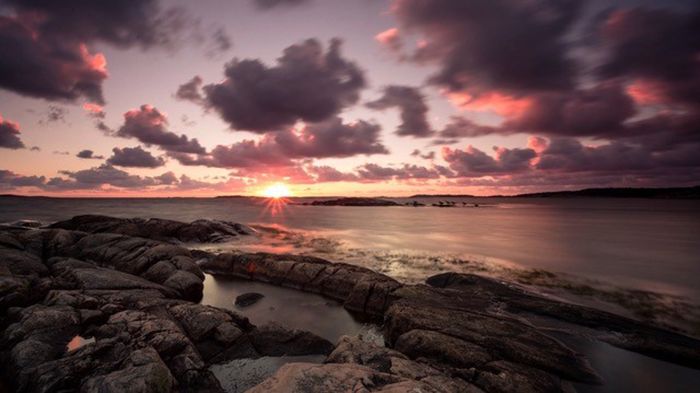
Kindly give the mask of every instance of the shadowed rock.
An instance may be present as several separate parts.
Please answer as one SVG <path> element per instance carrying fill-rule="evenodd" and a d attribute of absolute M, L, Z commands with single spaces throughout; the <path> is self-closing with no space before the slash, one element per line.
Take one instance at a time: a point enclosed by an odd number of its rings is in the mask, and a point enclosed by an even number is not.
<path fill-rule="evenodd" d="M 591 329 L 600 329 L 600 339 L 627 349 L 657 356 L 661 359 L 695 367 L 700 353 L 697 340 L 618 316 L 571 304 L 553 301 L 486 278 L 452 273 L 429 278 L 430 285 L 403 285 L 384 275 L 362 268 L 312 257 L 261 253 L 217 254 L 203 263 L 201 268 L 213 274 L 230 275 L 318 293 L 343 302 L 347 309 L 372 317 L 383 316 L 386 342 L 402 357 L 378 355 L 376 350 L 365 348 L 352 356 L 339 357 L 335 352 L 346 343 L 341 342 L 328 361 L 347 363 L 349 359 L 378 371 L 408 377 L 406 373 L 390 372 L 394 363 L 411 362 L 423 365 L 450 378 L 455 378 L 486 391 L 507 392 L 530 391 L 570 391 L 570 381 L 597 384 L 602 382 L 585 358 L 548 334 L 548 330 L 538 327 L 542 316 L 581 325 L 584 336 Z M 306 369 L 292 369 L 300 373 L 307 373 Z M 289 369 L 285 378 L 293 378 Z M 335 375 L 326 375 L 333 381 Z"/>
<path fill-rule="evenodd" d="M 344 303 L 347 309 L 373 316 L 381 316 L 386 307 L 389 293 L 400 286 L 398 282 L 387 276 L 359 266 L 331 262 L 314 257 L 284 254 L 283 255 L 266 253 L 241 254 L 223 253 L 203 262 L 201 267 L 210 273 L 234 276 L 273 284 L 320 294 Z"/>
<path fill-rule="evenodd" d="M 127 219 L 96 215 L 83 215 L 74 217 L 68 220 L 54 223 L 50 227 L 93 233 L 113 233 L 162 241 L 171 242 L 198 243 L 217 243 L 229 241 L 237 237 L 254 234 L 254 230 L 241 224 L 215 220 L 197 220 L 190 223 L 186 223 L 170 220 L 154 218 L 149 219 L 135 218 Z"/>
<path fill-rule="evenodd" d="M 700 341 L 689 337 L 607 312 L 587 307 L 553 300 L 541 297 L 495 280 L 475 275 L 445 273 L 428 278 L 426 282 L 435 287 L 452 289 L 460 292 L 460 298 L 468 298 L 474 303 L 501 305 L 507 313 L 524 316 L 534 315 L 565 322 L 593 330 L 597 338 L 612 345 L 644 354 L 658 359 L 672 362 L 686 366 L 700 369 Z"/>
<path fill-rule="evenodd" d="M 283 354 L 328 354 L 332 348 L 331 343 L 308 332 L 287 329 L 281 326 L 256 328 L 245 318 L 233 312 L 190 302 L 201 299 L 203 274 L 187 249 L 153 240 L 110 233 L 89 233 L 58 229 L 1 228 L 0 236 L 0 362 L 3 366 L 0 371 L 16 391 L 27 392 L 71 391 L 128 392 L 221 392 L 221 386 L 208 368 L 214 362 Z M 84 346 L 68 352 L 66 345 L 78 335 L 90 339 Z"/>

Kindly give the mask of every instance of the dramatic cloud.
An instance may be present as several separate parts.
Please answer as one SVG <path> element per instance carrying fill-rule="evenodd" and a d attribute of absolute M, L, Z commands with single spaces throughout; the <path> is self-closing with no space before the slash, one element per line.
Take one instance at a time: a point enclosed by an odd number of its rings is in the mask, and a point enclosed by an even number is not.
<path fill-rule="evenodd" d="M 191 139 L 184 135 L 178 135 L 168 130 L 168 121 L 166 116 L 155 108 L 149 105 L 142 105 L 140 108 L 131 110 L 124 114 L 124 124 L 116 131 L 115 135 L 126 138 L 134 138 L 145 144 L 157 146 L 165 151 L 172 152 L 202 154 L 206 151 L 195 138 Z"/>
<path fill-rule="evenodd" d="M 403 40 L 414 33 L 421 39 L 413 54 L 401 59 L 424 64 L 437 64 L 440 70 L 428 81 L 441 88 L 448 98 L 464 110 L 493 112 L 504 120 L 499 125 L 482 125 L 465 116 L 455 116 L 439 133 L 438 145 L 453 143 L 459 138 L 498 134 L 533 133 L 555 137 L 587 137 L 636 144 L 641 142 L 675 144 L 694 143 L 700 111 L 700 70 L 698 66 L 700 25 L 700 6 L 689 4 L 680 8 L 661 3 L 631 8 L 620 5 L 603 10 L 600 4 L 571 0 L 564 1 L 542 0 L 527 2 L 500 0 L 490 2 L 426 0 L 395 0 L 392 9 L 402 29 L 390 29 L 377 36 L 381 43 L 401 49 Z"/>
<path fill-rule="evenodd" d="M 99 103 L 103 103 L 102 82 L 107 78 L 106 61 L 102 54 L 91 54 L 83 43 L 70 40 L 63 41 L 56 37 L 46 38 L 25 22 L 0 15 L 0 87 L 11 90 L 23 95 L 51 100 L 75 100 L 80 97 Z M 37 33 L 41 35 L 42 39 L 37 39 Z"/>
<path fill-rule="evenodd" d="M 498 133 L 502 131 L 497 127 L 495 127 L 480 125 L 464 117 L 458 116 L 453 116 L 448 124 L 440 131 L 439 136 L 442 138 L 451 138 L 474 137 Z"/>
<path fill-rule="evenodd" d="M 280 6 L 294 6 L 303 4 L 311 2 L 310 0 L 253 0 L 256 6 L 261 9 L 268 9 Z"/>
<path fill-rule="evenodd" d="M 125 48 L 137 45 L 145 48 L 170 44 L 185 22 L 181 12 L 175 9 L 161 10 L 157 0 L 92 1 L 80 0 L 55 1 L 45 0 L 6 0 L 5 3 L 14 14 L 0 16 L 0 86 L 24 95 L 51 100 L 75 100 L 80 97 L 99 104 L 103 104 L 102 83 L 107 78 L 106 61 L 101 53 L 91 54 L 87 46 L 97 42 L 104 42 Z"/>
<path fill-rule="evenodd" d="M 440 177 L 440 174 L 437 170 L 421 166 L 406 164 L 399 168 L 385 167 L 375 164 L 369 163 L 357 168 L 358 178 L 364 181 L 400 180 L 408 180 L 412 179 L 419 180 L 436 179 Z"/>
<path fill-rule="evenodd" d="M 76 154 L 76 157 L 83 159 L 104 159 L 104 156 L 100 155 L 95 155 L 93 151 L 88 149 L 86 149 L 81 151 Z"/>
<path fill-rule="evenodd" d="M 4 119 L 0 116 L 0 148 L 19 149 L 25 148 L 24 144 L 19 137 L 20 133 L 18 124 Z"/>
<path fill-rule="evenodd" d="M 607 55 L 603 63 L 598 69 L 600 75 L 604 78 L 622 78 L 638 83 L 642 93 L 650 94 L 660 101 L 668 101 L 687 104 L 698 108 L 698 97 L 700 90 L 700 68 L 698 64 L 698 55 L 700 51 L 700 22 L 700 6 L 695 4 L 694 9 L 683 13 L 661 8 L 655 9 L 646 8 L 618 9 L 606 12 L 598 29 L 598 44 L 603 46 Z"/>
<path fill-rule="evenodd" d="M 428 122 L 427 117 L 428 107 L 425 102 L 425 98 L 421 93 L 419 89 L 413 87 L 392 85 L 384 88 L 382 97 L 374 101 L 367 103 L 368 107 L 373 109 L 382 110 L 395 107 L 400 109 L 401 119 L 401 123 L 395 133 L 402 136 L 426 137 L 430 136 L 434 133 Z"/>
<path fill-rule="evenodd" d="M 140 188 L 159 184 L 159 181 L 151 177 L 144 177 L 136 175 L 132 175 L 124 171 L 107 164 L 101 166 L 89 169 L 72 172 L 73 171 L 64 171 L 61 173 L 73 180 L 57 180 L 61 178 L 54 178 L 49 181 L 48 185 L 62 188 L 83 189 L 95 188 L 104 185 L 108 185 L 123 188 Z"/>
<path fill-rule="evenodd" d="M 295 131 L 279 132 L 274 135 L 274 140 L 289 157 L 302 158 L 349 157 L 359 155 L 388 154 L 388 150 L 380 143 L 380 135 L 381 127 L 376 124 L 361 120 L 346 124 L 339 116 L 319 123 L 308 124 L 297 133 Z"/>
<path fill-rule="evenodd" d="M 170 44 L 184 23 L 182 10 L 171 8 L 162 10 L 158 0 L 124 0 L 114 1 L 66 0 L 58 2 L 50 0 L 4 0 L 20 14 L 34 13 L 38 16 L 33 21 L 38 32 L 48 37 L 64 40 L 75 40 L 88 41 L 99 40 L 123 47 L 138 45 L 144 48 Z"/>
<path fill-rule="evenodd" d="M 293 160 L 312 158 L 348 157 L 358 155 L 387 154 L 387 150 L 381 143 L 379 139 L 381 129 L 378 125 L 364 121 L 345 124 L 340 117 L 336 117 L 320 123 L 308 124 L 298 130 L 293 129 L 267 134 L 257 141 L 247 140 L 227 146 L 220 145 L 216 147 L 208 154 L 195 157 L 185 154 L 170 153 L 170 156 L 177 159 L 182 165 L 202 165 L 229 168 L 265 166 L 290 166 L 294 164 Z"/>
<path fill-rule="evenodd" d="M 476 148 L 470 145 L 464 150 L 457 149 L 443 148 L 442 154 L 443 158 L 448 164 L 450 169 L 454 171 L 458 177 L 477 177 L 497 175 L 511 174 L 528 170 L 531 162 L 537 155 L 535 151 L 529 148 L 521 149 L 494 148 L 495 156 L 491 156 Z"/>
<path fill-rule="evenodd" d="M 349 182 L 358 181 L 358 176 L 354 174 L 342 172 L 332 167 L 328 166 L 312 166 L 305 169 L 309 174 L 314 176 L 316 182 L 322 183 L 325 182 L 340 182 L 345 181 Z"/>
<path fill-rule="evenodd" d="M 474 95 L 484 91 L 498 90 L 513 93 L 537 90 L 567 89 L 574 84 L 575 65 L 568 56 L 565 39 L 583 4 L 581 0 L 538 0 L 526 2 L 509 0 L 479 1 L 409 0 L 395 0 L 392 9 L 404 31 L 420 33 L 424 41 L 413 56 L 415 61 L 439 64 L 440 70 L 431 78 L 431 82 L 453 91 L 467 90 Z"/>
<path fill-rule="evenodd" d="M 60 171 L 66 177 L 55 177 L 48 179 L 43 176 L 24 176 L 8 170 L 0 170 L 0 190 L 6 190 L 11 191 L 26 188 L 32 188 L 44 191 L 54 192 L 69 191 L 96 191 L 115 188 L 120 189 L 175 191 L 208 190 L 227 191 L 244 188 L 246 184 L 242 180 L 231 177 L 223 177 L 223 181 L 210 182 L 194 179 L 186 175 L 177 176 L 172 172 L 166 172 L 157 176 L 143 176 L 133 175 L 107 164 L 80 171 Z"/>
<path fill-rule="evenodd" d="M 341 41 L 337 39 L 332 39 L 327 52 L 317 40 L 310 39 L 302 43 L 288 47 L 273 67 L 269 67 L 258 60 L 234 60 L 225 67 L 225 80 L 219 83 L 207 85 L 203 88 L 207 106 L 219 112 L 225 121 L 229 123 L 232 129 L 247 130 L 262 133 L 291 126 L 299 120 L 310 122 L 317 122 L 325 120 L 339 113 L 344 107 L 356 103 L 359 98 L 359 92 L 365 85 L 365 79 L 362 70 L 352 62 L 343 58 L 340 53 Z M 189 87 L 196 87 L 196 80 L 192 80 L 183 93 L 187 94 Z"/>
<path fill-rule="evenodd" d="M 518 115 L 508 119 L 501 128 L 504 133 L 523 132 L 533 132 L 554 135 L 587 136 L 613 136 L 623 128 L 623 123 L 636 113 L 634 102 L 618 84 L 605 84 L 588 89 L 562 94 L 556 93 L 535 95 L 531 100 L 526 110 Z"/>
<path fill-rule="evenodd" d="M 409 164 L 403 164 L 399 166 L 383 166 L 371 163 L 367 163 L 355 168 L 355 172 L 342 172 L 334 168 L 327 166 L 305 166 L 304 168 L 307 173 L 314 177 L 314 181 L 319 183 L 326 182 L 349 182 L 372 183 L 391 181 L 416 182 L 422 182 L 439 179 L 443 176 L 451 176 L 452 173 L 439 166 L 435 166 L 431 168 Z"/>
<path fill-rule="evenodd" d="M 13 172 L 8 170 L 4 170 L 0 169 L 0 188 L 5 190 L 20 187 L 39 187 L 43 186 L 46 180 L 45 176 L 25 176 L 19 175 Z"/>
<path fill-rule="evenodd" d="M 199 104 L 203 104 L 204 100 L 200 90 L 203 83 L 202 77 L 198 76 L 194 76 L 191 80 L 179 86 L 179 87 L 174 96 L 179 99 L 193 102 Z"/>
<path fill-rule="evenodd" d="M 107 159 L 107 163 L 115 166 L 128 167 L 155 168 L 165 165 L 165 160 L 160 157 L 155 157 L 149 152 L 144 150 L 139 146 L 132 148 L 127 147 L 122 149 L 115 147 L 113 150 L 113 155 Z"/>

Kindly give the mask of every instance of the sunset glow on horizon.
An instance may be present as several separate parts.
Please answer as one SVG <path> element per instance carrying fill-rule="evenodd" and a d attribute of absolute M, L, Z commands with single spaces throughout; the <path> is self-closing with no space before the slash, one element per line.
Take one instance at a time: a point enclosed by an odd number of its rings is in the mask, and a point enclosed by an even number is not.
<path fill-rule="evenodd" d="M 276 199 L 289 197 L 292 196 L 291 192 L 287 186 L 281 183 L 276 183 L 266 188 L 263 192 L 263 196 Z"/>

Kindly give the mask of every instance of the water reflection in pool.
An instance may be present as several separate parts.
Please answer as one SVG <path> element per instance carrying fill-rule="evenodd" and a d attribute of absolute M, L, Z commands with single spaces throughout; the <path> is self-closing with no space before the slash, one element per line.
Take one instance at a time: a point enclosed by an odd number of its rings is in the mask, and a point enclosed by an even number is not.
<path fill-rule="evenodd" d="M 341 304 L 318 295 L 258 282 L 226 277 L 217 277 L 206 274 L 202 303 L 232 310 L 247 317 L 254 325 L 259 326 L 271 322 L 276 322 L 286 327 L 310 331 L 334 343 L 343 335 L 357 335 L 378 345 L 383 345 L 383 338 L 377 325 L 360 321 L 353 317 Z M 263 381 L 283 365 L 292 362 L 306 362 L 321 363 L 326 356 L 283 356 L 281 357 L 263 357 L 256 359 L 237 359 L 223 364 L 213 365 L 210 369 L 220 382 L 225 391 L 229 393 L 243 392 Z M 262 299 L 250 306 L 241 308 L 233 305 L 237 296 L 250 292 L 257 292 L 265 295 Z"/>
<path fill-rule="evenodd" d="M 381 341 L 381 335 L 375 325 L 357 320 L 339 303 L 318 295 L 258 282 L 226 277 L 217 277 L 210 275 L 206 275 L 202 303 L 232 310 L 247 317 L 254 325 L 258 326 L 271 322 L 276 322 L 288 328 L 294 328 L 310 331 L 334 343 L 343 335 L 360 335 L 373 341 Z M 251 306 L 240 308 L 234 305 L 236 297 L 247 292 L 257 292 L 263 294 L 263 298 Z"/>

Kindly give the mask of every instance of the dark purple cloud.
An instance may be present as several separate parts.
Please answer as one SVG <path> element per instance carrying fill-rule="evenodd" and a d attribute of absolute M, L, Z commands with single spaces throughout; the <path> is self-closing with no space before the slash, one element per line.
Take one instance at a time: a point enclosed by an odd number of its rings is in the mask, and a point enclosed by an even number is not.
<path fill-rule="evenodd" d="M 534 150 L 527 148 L 523 149 L 517 148 L 512 149 L 502 148 L 494 148 L 495 156 L 491 156 L 480 150 L 470 145 L 465 150 L 457 149 L 443 148 L 442 154 L 443 158 L 448 164 L 450 169 L 454 171 L 458 177 L 476 177 L 506 175 L 526 171 L 530 169 L 531 162 L 537 155 Z"/>
<path fill-rule="evenodd" d="M 0 148 L 17 149 L 21 149 L 26 147 L 18 135 L 20 135 L 19 124 L 6 120 L 4 120 L 0 115 Z"/>
<path fill-rule="evenodd" d="M 258 141 L 246 140 L 227 146 L 219 145 L 206 155 L 200 155 L 196 157 L 186 154 L 171 153 L 170 156 L 176 159 L 183 165 L 202 165 L 229 168 L 264 166 L 290 166 L 294 164 L 294 160 L 313 158 L 339 158 L 360 155 L 388 154 L 388 150 L 383 146 L 379 138 L 381 129 L 378 125 L 361 120 L 353 123 L 345 124 L 339 116 L 323 122 L 310 124 L 299 130 L 289 130 L 266 134 Z"/>
<path fill-rule="evenodd" d="M 281 6 L 295 6 L 305 4 L 311 2 L 311 0 L 252 0 L 257 7 L 261 9 L 269 9 Z"/>
<path fill-rule="evenodd" d="M 329 166 L 316 166 L 312 165 L 303 167 L 307 174 L 313 177 L 313 182 L 321 183 L 324 182 L 349 182 L 376 183 L 390 181 L 407 181 L 409 182 L 434 180 L 449 174 L 437 166 L 432 167 L 428 167 L 410 164 L 404 164 L 397 166 L 384 166 L 372 163 L 367 163 L 358 167 L 352 172 L 343 172 Z"/>
<path fill-rule="evenodd" d="M 116 131 L 115 135 L 120 137 L 129 138 L 134 138 L 147 145 L 151 145 L 156 146 L 168 152 L 176 152 L 185 153 L 202 154 L 206 151 L 199 143 L 196 138 L 189 139 L 186 135 L 178 135 L 168 130 L 168 121 L 166 116 L 155 108 L 149 105 L 142 105 L 140 108 L 131 110 L 124 114 L 124 124 Z"/>
<path fill-rule="evenodd" d="M 148 151 L 144 150 L 139 146 L 132 148 L 127 147 L 123 148 L 113 148 L 113 155 L 106 160 L 107 164 L 124 167 L 150 168 L 154 168 L 162 166 L 165 164 L 165 160 L 161 157 L 155 157 Z"/>
<path fill-rule="evenodd" d="M 230 185 L 229 182 L 210 183 L 198 181 L 183 175 L 178 178 L 173 172 L 167 172 L 157 176 L 140 176 L 131 174 L 108 164 L 104 164 L 100 166 L 80 171 L 61 171 L 68 178 L 54 177 L 42 184 L 38 181 L 33 186 L 49 191 L 84 190 L 96 190 L 106 187 L 115 187 L 125 189 L 149 189 L 158 187 L 173 191 L 199 189 L 219 189 L 226 185 Z"/>
<path fill-rule="evenodd" d="M 419 180 L 438 179 L 441 175 L 436 169 L 410 164 L 404 164 L 400 167 L 389 167 L 371 163 L 367 163 L 357 168 L 357 177 L 362 181 L 368 181 L 372 182 L 376 181 L 397 180 Z"/>
<path fill-rule="evenodd" d="M 442 174 L 451 179 L 449 184 L 455 185 L 514 188 L 523 187 L 537 189 L 565 188 L 571 186 L 649 186 L 692 185 L 700 182 L 700 142 L 656 146 L 639 142 L 634 139 L 587 145 L 574 138 L 551 138 L 531 137 L 527 148 L 494 148 L 494 155 L 489 155 L 470 146 L 463 150 L 443 148 L 443 157 L 454 174 Z"/>
<path fill-rule="evenodd" d="M 182 100 L 190 101 L 201 105 L 204 101 L 201 91 L 201 87 L 203 83 L 203 79 L 199 76 L 195 76 L 187 82 L 179 86 L 175 94 L 175 98 Z"/>
<path fill-rule="evenodd" d="M 475 137 L 498 133 L 501 132 L 500 127 L 487 126 L 478 124 L 471 120 L 461 116 L 453 116 L 450 121 L 439 133 L 440 138 L 450 139 L 468 137 Z"/>
<path fill-rule="evenodd" d="M 3 6 L 6 13 L 0 17 L 0 87 L 28 96 L 51 100 L 74 101 L 81 98 L 93 103 L 104 104 L 102 85 L 107 76 L 106 61 L 103 55 L 92 50 L 95 45 L 105 43 L 121 48 L 139 47 L 145 50 L 156 47 L 174 49 L 186 41 L 195 40 L 205 47 L 208 55 L 220 54 L 231 48 L 231 40 L 223 28 L 214 26 L 206 37 L 199 31 L 203 29 L 200 21 L 190 16 L 183 7 L 173 6 L 162 7 L 160 0 L 127 0 L 105 1 L 79 0 L 4 0 Z"/>
<path fill-rule="evenodd" d="M 124 48 L 135 46 L 146 48 L 170 44 L 178 31 L 186 24 L 183 13 L 173 8 L 161 9 L 157 0 L 128 0 L 112 1 L 70 0 L 62 1 L 40 0 L 7 0 L 3 2 L 11 13 L 0 17 L 0 86 L 23 95 L 51 100 L 74 100 L 84 98 L 92 102 L 103 104 L 102 82 L 107 78 L 106 62 L 102 54 L 92 52 L 89 48 L 93 43 L 104 42 Z"/>
<path fill-rule="evenodd" d="M 93 151 L 88 149 L 84 149 L 86 150 L 82 150 L 76 154 L 76 157 L 83 159 L 104 159 L 104 156 L 100 155 L 95 155 Z"/>
<path fill-rule="evenodd" d="M 693 9 L 680 12 L 663 8 L 648 8 L 616 9 L 605 12 L 599 19 L 600 23 L 597 28 L 597 44 L 604 46 L 606 55 L 603 62 L 598 68 L 599 75 L 604 78 L 623 78 L 629 81 L 642 81 L 656 90 L 657 99 L 690 105 L 697 110 L 700 99 L 700 68 L 697 63 L 700 50 L 700 8 L 696 2 Z"/>
<path fill-rule="evenodd" d="M 367 103 L 367 107 L 378 110 L 384 110 L 390 108 L 398 108 L 400 111 L 401 123 L 395 133 L 402 136 L 426 137 L 430 136 L 434 133 L 427 119 L 428 107 L 425 102 L 425 98 L 417 87 L 392 85 L 384 88 L 382 97 L 374 101 Z"/>
<path fill-rule="evenodd" d="M 317 122 L 325 120 L 337 114 L 345 107 L 358 102 L 360 90 L 366 85 L 363 72 L 356 64 L 342 57 L 340 52 L 341 40 L 332 39 L 327 52 L 317 40 L 311 38 L 301 43 L 287 47 L 275 66 L 269 67 L 258 60 L 234 60 L 225 66 L 225 80 L 219 83 L 207 85 L 203 88 L 207 106 L 216 110 L 230 125 L 232 129 L 247 130 L 262 133 L 291 126 L 299 120 L 310 122 Z"/>
<path fill-rule="evenodd" d="M 275 133 L 273 138 L 287 156 L 295 158 L 310 158 L 349 157 L 359 155 L 388 154 L 389 152 L 380 140 L 381 127 L 377 124 L 361 120 L 345 124 L 340 117 L 335 117 L 319 123 L 307 124 L 298 134 L 293 131 L 288 131 Z"/>
<path fill-rule="evenodd" d="M 625 173 L 630 174 L 664 170 L 668 173 L 686 168 L 700 168 L 700 157 L 696 153 L 700 147 L 700 143 L 678 146 L 670 149 L 654 150 L 645 145 L 615 141 L 600 145 L 587 146 L 574 139 L 568 138 L 550 140 L 548 147 L 540 155 L 537 169 L 571 173 L 582 172 L 609 173 Z"/>
<path fill-rule="evenodd" d="M 41 187 L 45 183 L 46 179 L 44 176 L 24 176 L 20 175 L 8 170 L 4 170 L 0 169 L 0 189 L 13 189 L 19 187 Z"/>
<path fill-rule="evenodd" d="M 477 1 L 410 0 L 394 0 L 392 11 L 398 19 L 401 31 L 419 34 L 425 40 L 412 57 L 419 62 L 438 63 L 439 71 L 431 77 L 431 82 L 453 91 L 468 91 L 474 95 L 481 92 L 495 90 L 520 93 L 534 91 L 568 89 L 574 85 L 576 66 L 569 56 L 565 37 L 579 16 L 583 0 L 539 0 L 526 2 L 507 0 Z"/>
<path fill-rule="evenodd" d="M 75 100 L 80 97 L 103 104 L 102 83 L 107 77 L 104 57 L 100 54 L 91 54 L 82 42 L 71 40 L 61 40 L 56 37 L 45 38 L 31 26 L 29 21 L 22 21 L 13 17 L 0 16 L 0 87 L 10 90 L 23 95 L 51 100 Z"/>
<path fill-rule="evenodd" d="M 161 180 L 151 177 L 144 177 L 130 174 L 111 165 L 107 164 L 89 169 L 77 171 L 62 171 L 61 173 L 69 178 L 68 180 L 60 178 L 52 178 L 47 182 L 47 186 L 56 188 L 67 189 L 95 189 L 100 187 L 106 185 L 122 188 L 141 188 L 153 186 L 161 184 Z"/>
<path fill-rule="evenodd" d="M 228 190 L 245 186 L 241 181 L 231 178 L 216 182 L 206 182 L 191 178 L 185 175 L 178 177 L 172 172 L 166 172 L 157 176 L 143 176 L 133 175 L 107 164 L 79 171 L 60 171 L 66 177 L 55 177 L 48 179 L 43 176 L 24 176 L 8 170 L 0 170 L 0 190 L 14 190 L 27 187 L 51 192 L 70 191 L 95 191 L 107 187 L 114 188 L 142 190 L 156 189 L 170 191 L 182 191 L 198 189 L 221 190 Z"/>
<path fill-rule="evenodd" d="M 613 136 L 624 128 L 623 123 L 637 113 L 632 99 L 619 84 L 602 84 L 589 89 L 584 89 L 563 93 L 544 93 L 532 96 L 525 110 L 507 120 L 500 129 L 503 133 L 526 132 L 553 135 L 586 136 Z"/>
<path fill-rule="evenodd" d="M 398 29 L 387 30 L 382 36 L 391 43 L 404 43 L 413 33 L 423 40 L 412 55 L 401 55 L 401 60 L 438 65 L 441 69 L 428 80 L 442 89 L 456 103 L 470 110 L 490 110 L 501 116 L 504 122 L 497 125 L 483 125 L 463 116 L 455 116 L 439 133 L 438 144 L 452 144 L 460 138 L 499 134 L 526 133 L 559 137 L 587 137 L 636 145 L 650 143 L 672 147 L 696 142 L 700 109 L 700 68 L 697 63 L 700 52 L 700 6 L 689 3 L 682 7 L 675 7 L 663 2 L 646 2 L 644 6 L 632 7 L 628 4 L 616 4 L 601 12 L 602 6 L 594 2 L 542 0 L 527 2 L 500 0 L 488 2 L 429 0 L 395 0 L 391 11 L 400 23 Z M 658 147 L 643 146 L 650 151 Z"/>
<path fill-rule="evenodd" d="M 186 22 L 186 17 L 181 9 L 161 7 L 159 0 L 118 0 L 114 1 L 68 0 L 57 1 L 49 0 L 4 0 L 20 14 L 35 14 L 32 20 L 37 32 L 50 39 L 90 42 L 99 40 L 122 47 L 140 46 L 146 48 L 171 44 Z"/>

